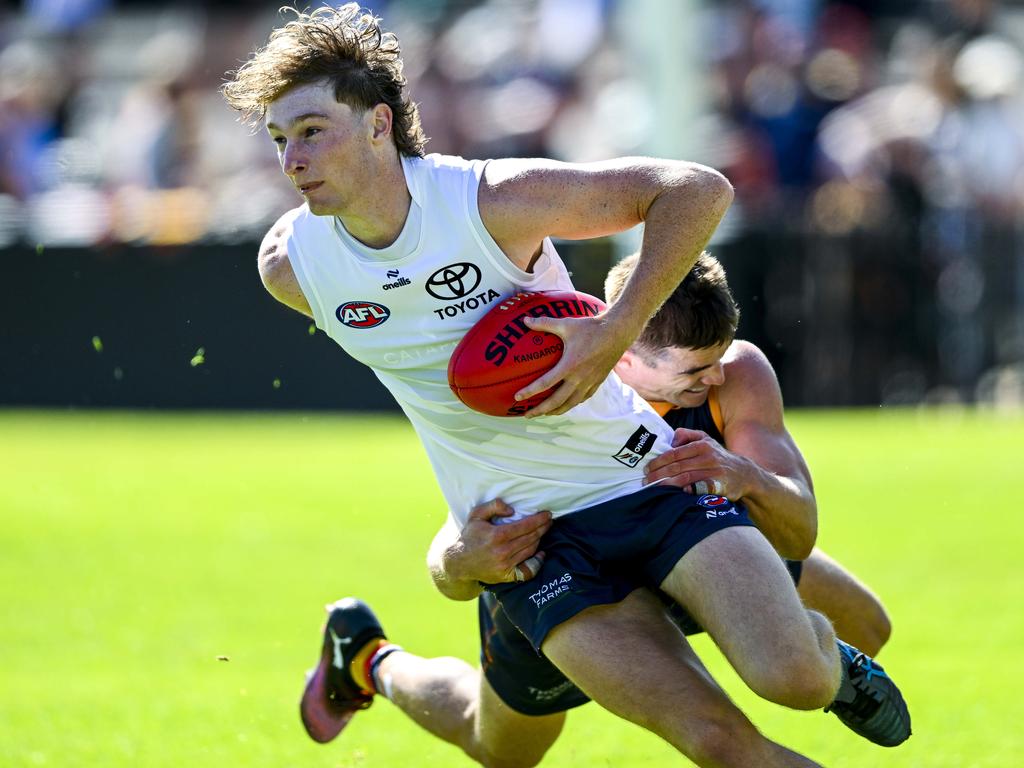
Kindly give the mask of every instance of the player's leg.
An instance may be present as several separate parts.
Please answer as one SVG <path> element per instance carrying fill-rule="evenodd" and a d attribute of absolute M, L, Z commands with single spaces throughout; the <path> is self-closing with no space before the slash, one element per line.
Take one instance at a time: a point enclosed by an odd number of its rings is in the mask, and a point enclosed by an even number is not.
<path fill-rule="evenodd" d="M 871 656 L 876 656 L 891 635 L 891 625 L 888 615 L 879 598 L 851 572 L 816 547 L 804 562 L 797 591 L 807 607 L 825 614 L 831 621 L 838 636 Z"/>
<path fill-rule="evenodd" d="M 539 716 L 526 715 L 510 708 L 494 691 L 482 672 L 459 659 L 442 657 L 427 659 L 404 652 L 390 654 L 381 664 L 377 676 L 389 699 L 414 721 L 433 734 L 459 747 L 470 757 L 488 768 L 529 768 L 538 764 L 560 733 L 565 719 L 565 712 Z"/>
<path fill-rule="evenodd" d="M 892 746 L 910 736 L 910 716 L 895 684 L 873 660 L 837 639 L 826 617 L 804 609 L 787 568 L 743 510 L 722 497 L 695 497 L 672 488 L 653 488 L 556 519 L 541 544 L 547 556 L 537 577 L 524 584 L 502 584 L 490 586 L 509 618 L 540 648 L 551 631 L 593 606 L 617 604 L 644 582 L 659 586 L 706 628 L 750 687 L 764 697 L 797 709 L 829 708 L 850 728 L 875 743 Z"/>
<path fill-rule="evenodd" d="M 803 768 L 817 764 L 763 737 L 713 680 L 683 636 L 669 620 L 661 603 L 649 591 L 636 590 L 619 603 L 591 607 L 552 629 L 542 645 L 543 652 L 589 696 L 613 713 L 655 732 L 703 768 L 799 766 Z"/>
<path fill-rule="evenodd" d="M 910 737 L 910 716 L 898 688 L 874 660 L 837 638 L 827 618 L 803 607 L 787 569 L 763 536 L 751 527 L 732 527 L 711 534 L 688 549 L 661 584 L 661 589 L 680 602 L 707 631 L 746 683 L 764 698 L 798 709 L 824 708 L 835 713 L 845 725 L 876 744 L 894 747 Z"/>
<path fill-rule="evenodd" d="M 509 707 L 496 693 L 482 673 L 462 660 L 448 657 L 424 658 L 388 643 L 377 618 L 366 604 L 348 597 L 329 606 L 320 662 L 310 675 L 299 707 L 303 723 L 312 739 L 325 744 L 340 733 L 358 710 L 368 707 L 378 693 L 387 698 L 426 730 L 458 747 L 487 768 L 528 768 L 537 764 L 560 733 L 566 716 L 549 705 L 547 714 L 532 716 Z M 528 645 L 528 664 L 509 671 L 512 680 L 521 672 L 529 682 L 531 670 L 528 665 L 541 660 Z"/>
<path fill-rule="evenodd" d="M 840 661 L 832 627 L 822 615 L 805 610 L 799 599 L 791 578 L 784 565 L 762 534 L 752 527 L 740 526 L 720 530 L 700 540 L 680 559 L 662 583 L 660 588 L 684 606 L 716 642 L 742 679 L 761 697 L 797 709 L 822 709 L 832 701 L 840 683 Z"/>

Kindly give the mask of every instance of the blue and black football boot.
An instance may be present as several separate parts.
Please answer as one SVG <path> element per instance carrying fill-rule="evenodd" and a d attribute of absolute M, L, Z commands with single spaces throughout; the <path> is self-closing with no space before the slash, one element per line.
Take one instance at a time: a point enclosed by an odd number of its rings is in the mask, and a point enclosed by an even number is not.
<path fill-rule="evenodd" d="M 900 691 L 881 666 L 868 656 L 845 642 L 837 639 L 843 671 L 842 681 L 835 700 L 824 710 L 833 712 L 849 728 L 859 735 L 881 746 L 894 747 L 906 741 L 911 736 L 911 717 Z"/>
<path fill-rule="evenodd" d="M 354 660 L 366 661 L 386 639 L 381 625 L 369 606 L 354 598 L 345 598 L 327 606 L 328 618 L 323 631 L 322 653 L 318 664 L 308 675 L 306 685 L 300 704 L 300 713 L 303 724 L 310 737 L 320 743 L 327 743 L 336 737 L 345 727 L 357 711 L 370 707 L 375 692 L 365 688 L 352 677 L 351 665 Z"/>

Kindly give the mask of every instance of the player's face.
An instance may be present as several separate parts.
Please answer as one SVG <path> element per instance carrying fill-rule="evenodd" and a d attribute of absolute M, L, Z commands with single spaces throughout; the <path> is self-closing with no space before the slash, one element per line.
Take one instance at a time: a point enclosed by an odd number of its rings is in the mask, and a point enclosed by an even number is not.
<path fill-rule="evenodd" d="M 336 101 L 332 88 L 326 84 L 308 84 L 289 90 L 267 107 L 266 128 L 276 146 L 282 170 L 306 201 L 314 215 L 344 215 L 360 192 L 365 194 L 373 168 L 369 139 L 372 129 L 370 125 L 371 110 L 358 110 Z"/>
<path fill-rule="evenodd" d="M 710 387 L 720 385 L 725 381 L 722 359 L 730 343 L 724 343 L 710 348 L 696 349 L 681 347 L 669 347 L 650 354 L 627 351 L 615 369 L 621 379 L 647 400 L 670 403 L 675 406 L 689 408 L 700 406 L 706 401 Z"/>

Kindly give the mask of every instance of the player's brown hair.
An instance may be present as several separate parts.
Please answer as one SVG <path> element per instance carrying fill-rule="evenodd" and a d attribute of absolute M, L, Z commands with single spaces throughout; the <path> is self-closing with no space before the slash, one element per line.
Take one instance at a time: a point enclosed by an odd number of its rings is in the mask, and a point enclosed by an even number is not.
<path fill-rule="evenodd" d="M 353 2 L 337 7 L 320 7 L 308 13 L 290 7 L 281 8 L 281 12 L 295 14 L 295 19 L 273 30 L 266 45 L 254 52 L 220 89 L 229 106 L 242 113 L 242 119 L 256 127 L 264 120 L 268 105 L 293 87 L 325 81 L 332 84 L 337 101 L 358 109 L 370 109 L 381 103 L 388 105 L 393 113 L 393 139 L 399 152 L 408 156 L 423 156 L 427 139 L 421 127 L 417 105 L 408 99 L 399 42 L 394 33 L 382 31 L 379 18 Z"/>
<path fill-rule="evenodd" d="M 634 345 L 634 349 L 655 353 L 666 347 L 685 347 L 695 349 L 702 349 L 733 341 L 738 325 L 740 312 L 728 284 L 725 271 L 719 261 L 705 251 L 684 279 L 647 324 Z M 605 293 L 607 304 L 613 304 L 619 298 L 638 261 L 638 254 L 633 254 L 612 267 L 605 280 Z"/>

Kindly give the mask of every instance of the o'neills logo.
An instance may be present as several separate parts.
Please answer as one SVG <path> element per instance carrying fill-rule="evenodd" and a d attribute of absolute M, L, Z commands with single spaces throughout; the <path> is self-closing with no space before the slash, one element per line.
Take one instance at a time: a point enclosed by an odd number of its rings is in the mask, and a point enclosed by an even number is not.
<path fill-rule="evenodd" d="M 657 439 L 656 435 L 641 425 L 630 437 L 625 444 L 613 457 L 617 461 L 629 467 L 635 467 L 651 449 Z"/>
<path fill-rule="evenodd" d="M 531 331 L 525 324 L 525 317 L 549 317 L 557 319 L 568 317 L 594 317 L 602 311 L 598 304 L 579 299 L 555 300 L 535 307 L 514 317 L 498 332 L 492 338 L 485 349 L 485 358 L 498 367 L 504 363 L 516 341 Z M 522 355 L 517 355 L 517 360 L 526 359 L 534 353 L 526 353 Z"/>
<path fill-rule="evenodd" d="M 399 279 L 393 282 L 384 284 L 381 286 L 384 291 L 389 290 L 406 286 L 411 284 L 411 282 L 408 278 L 404 277 L 400 277 Z"/>

